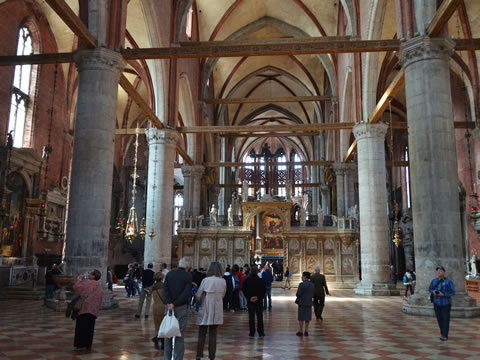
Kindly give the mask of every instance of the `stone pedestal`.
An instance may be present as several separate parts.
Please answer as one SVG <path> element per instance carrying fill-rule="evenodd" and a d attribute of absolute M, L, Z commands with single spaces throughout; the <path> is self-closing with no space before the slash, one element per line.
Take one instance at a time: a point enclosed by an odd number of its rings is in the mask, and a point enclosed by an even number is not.
<path fill-rule="evenodd" d="M 170 269 L 172 252 L 172 234 L 173 214 L 172 210 L 174 193 L 173 193 L 175 149 L 178 139 L 178 134 L 175 130 L 150 128 L 145 130 L 145 134 L 147 138 L 149 149 L 148 181 L 147 198 L 146 233 L 144 251 L 144 260 L 145 264 L 152 263 L 155 271 L 161 270 L 161 263 L 166 263 Z M 153 227 L 154 231 L 154 237 L 149 236 Z"/>
<path fill-rule="evenodd" d="M 91 50 L 78 50 L 74 56 L 79 75 L 79 83 L 71 177 L 67 235 L 65 249 L 65 274 L 75 276 L 97 268 L 102 274 L 102 283 L 105 283 L 108 251 L 113 169 L 118 84 L 121 73 L 125 65 L 125 61 L 119 53 L 103 48 L 98 48 Z"/>
<path fill-rule="evenodd" d="M 406 313 L 415 314 L 432 315 L 432 306 L 428 298 L 428 288 L 431 280 L 436 276 L 435 269 L 439 264 L 447 269 L 447 275 L 454 283 L 457 295 L 453 299 L 452 317 L 467 317 L 480 314 L 480 308 L 475 308 L 475 301 L 466 294 L 464 279 L 465 273 L 459 206 L 459 198 L 456 155 L 456 144 L 453 117 L 449 62 L 455 43 L 449 39 L 430 38 L 426 36 L 419 36 L 403 44 L 399 56 L 404 65 L 405 73 L 406 99 L 409 131 L 408 137 L 409 147 L 410 175 L 412 194 L 413 226 L 415 237 L 415 256 L 417 280 L 417 291 L 403 308 Z"/>
<path fill-rule="evenodd" d="M 358 170 L 360 221 L 360 234 L 361 260 L 362 279 L 355 290 L 355 294 L 380 296 L 391 295 L 398 295 L 399 293 L 389 279 L 389 257 L 386 176 L 384 141 L 387 128 L 386 124 L 371 124 L 363 123 L 353 127 L 354 136 L 357 140 L 358 156 Z"/>

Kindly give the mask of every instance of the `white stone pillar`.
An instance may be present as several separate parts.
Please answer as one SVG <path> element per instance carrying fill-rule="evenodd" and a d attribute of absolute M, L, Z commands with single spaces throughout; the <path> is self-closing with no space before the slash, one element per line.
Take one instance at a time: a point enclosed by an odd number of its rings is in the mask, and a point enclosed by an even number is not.
<path fill-rule="evenodd" d="M 333 166 L 335 172 L 336 178 L 336 182 L 337 204 L 337 216 L 342 217 L 346 216 L 345 211 L 345 181 L 344 183 L 345 177 L 345 163 L 335 163 Z"/>
<path fill-rule="evenodd" d="M 355 181 L 356 169 L 356 165 L 352 163 L 346 163 L 345 166 L 345 175 L 344 179 L 345 187 L 345 198 L 346 216 L 348 213 L 348 209 L 355 205 Z"/>
<path fill-rule="evenodd" d="M 324 215 L 329 215 L 329 211 L 332 209 L 329 209 L 330 200 L 329 199 L 330 196 L 329 189 L 328 185 L 322 184 L 320 187 L 320 189 L 322 197 L 322 211 Z"/>
<path fill-rule="evenodd" d="M 360 238 L 362 279 L 355 290 L 355 294 L 366 295 L 398 295 L 399 291 L 394 288 L 389 279 L 389 258 L 387 200 L 385 159 L 384 141 L 387 127 L 384 123 L 374 124 L 362 123 L 354 126 L 353 131 L 357 141 L 358 157 L 358 169 L 360 221 Z"/>
<path fill-rule="evenodd" d="M 146 226 L 147 236 L 145 237 L 144 256 L 144 262 L 153 264 L 156 271 L 160 269 L 160 264 L 165 263 L 170 267 L 171 263 L 173 222 L 174 171 L 175 149 L 178 139 L 178 134 L 175 130 L 151 128 L 144 131 L 149 145 L 148 184 L 147 193 L 147 205 Z M 155 235 L 152 239 L 149 235 L 153 227 Z"/>
<path fill-rule="evenodd" d="M 186 164 L 181 165 L 182 174 L 184 179 L 183 198 L 183 208 L 184 206 L 186 216 L 192 216 L 193 212 L 193 201 L 192 196 L 193 190 L 191 166 Z"/>
<path fill-rule="evenodd" d="M 126 63 L 120 54 L 104 48 L 98 48 L 91 50 L 80 50 L 73 53 L 79 75 L 79 83 L 71 177 L 67 232 L 65 248 L 65 270 L 68 275 L 76 275 L 97 269 L 101 271 L 103 282 L 106 277 L 110 220 L 115 134 L 117 97 L 119 77 Z"/>
<path fill-rule="evenodd" d="M 201 199 L 202 181 L 201 179 L 205 171 L 205 167 L 200 165 L 193 165 L 192 168 L 193 191 L 191 195 L 192 201 L 192 216 L 199 216 L 201 211 L 200 206 Z"/>
<path fill-rule="evenodd" d="M 435 268 L 440 265 L 446 268 L 448 277 L 455 283 L 456 295 L 453 299 L 452 317 L 467 317 L 480 314 L 480 308 L 474 307 L 476 302 L 465 293 L 465 271 L 459 207 L 459 198 L 456 153 L 456 141 L 454 127 L 449 62 L 453 51 L 454 43 L 451 39 L 430 38 L 426 36 L 419 36 L 402 44 L 399 58 L 403 61 L 405 73 L 406 99 L 409 129 L 408 133 L 410 172 L 412 199 L 414 241 L 417 282 L 417 291 L 404 306 L 403 311 L 413 314 L 433 315 L 433 310 L 428 298 L 428 287 L 432 278 L 436 277 Z"/>

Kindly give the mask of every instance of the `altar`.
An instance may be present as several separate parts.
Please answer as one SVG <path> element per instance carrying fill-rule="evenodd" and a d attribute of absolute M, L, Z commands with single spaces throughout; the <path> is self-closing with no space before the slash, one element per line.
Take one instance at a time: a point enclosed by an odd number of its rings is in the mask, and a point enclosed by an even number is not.
<path fill-rule="evenodd" d="M 192 218 L 185 223 L 196 224 L 187 228 L 181 226 L 178 230 L 178 257 L 190 257 L 194 268 L 207 269 L 211 261 L 219 261 L 223 266 L 236 264 L 241 265 L 254 263 L 258 258 L 276 256 L 283 257 L 283 266 L 288 266 L 293 275 L 292 281 L 300 282 L 302 271 L 314 272 L 316 266 L 320 266 L 320 271 L 325 275 L 330 288 L 353 288 L 359 280 L 359 248 L 358 233 L 355 229 L 335 226 L 309 226 L 296 224 L 291 215 L 292 203 L 285 201 L 251 201 L 242 203 L 243 221 L 241 226 L 204 225 Z"/>

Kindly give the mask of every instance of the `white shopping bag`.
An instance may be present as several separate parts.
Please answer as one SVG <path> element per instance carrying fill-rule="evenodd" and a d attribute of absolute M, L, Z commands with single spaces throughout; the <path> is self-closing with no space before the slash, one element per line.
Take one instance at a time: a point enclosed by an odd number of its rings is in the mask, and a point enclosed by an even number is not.
<path fill-rule="evenodd" d="M 181 337 L 181 333 L 179 327 L 179 323 L 177 319 L 174 315 L 172 311 L 168 311 L 161 324 L 159 330 L 158 334 L 158 338 L 170 338 L 178 336 Z"/>

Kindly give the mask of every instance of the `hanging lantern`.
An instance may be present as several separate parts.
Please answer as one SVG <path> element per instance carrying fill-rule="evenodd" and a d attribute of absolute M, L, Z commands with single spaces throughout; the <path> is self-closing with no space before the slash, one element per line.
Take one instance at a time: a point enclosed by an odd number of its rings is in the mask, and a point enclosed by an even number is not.
<path fill-rule="evenodd" d="M 394 223 L 393 230 L 394 234 L 393 238 L 393 242 L 397 248 L 398 248 L 402 241 L 399 232 L 399 226 L 398 221 L 396 218 Z"/>
<path fill-rule="evenodd" d="M 123 233 L 125 230 L 125 220 L 123 216 L 123 211 L 124 210 L 120 209 L 117 216 L 116 221 L 115 229 L 121 233 Z"/>
<path fill-rule="evenodd" d="M 130 209 L 129 215 L 126 226 L 126 232 L 125 234 L 127 239 L 131 242 L 133 242 L 133 241 L 137 235 L 136 230 L 138 226 L 136 211 L 134 206 L 133 205 Z"/>
<path fill-rule="evenodd" d="M 141 221 L 140 229 L 139 234 L 142 238 L 142 240 L 144 240 L 146 235 L 145 227 L 146 229 L 145 222 L 145 217 L 143 217 Z"/>
<path fill-rule="evenodd" d="M 152 226 L 150 233 L 149 232 L 149 236 L 153 241 L 153 239 L 155 236 L 155 232 L 153 227 Z"/>
<path fill-rule="evenodd" d="M 131 242 L 133 242 L 137 235 L 138 222 L 135 207 L 136 190 L 137 172 L 138 148 L 139 143 L 138 141 L 139 137 L 139 133 L 138 122 L 137 122 L 135 143 L 134 164 L 134 169 L 132 177 L 133 177 L 132 192 L 132 202 L 131 200 L 132 205 L 130 209 L 129 214 L 127 221 L 125 233 L 126 238 Z"/>
<path fill-rule="evenodd" d="M 45 220 L 47 213 L 46 204 L 44 203 L 42 203 L 39 211 L 39 215 L 43 223 L 44 219 Z"/>

